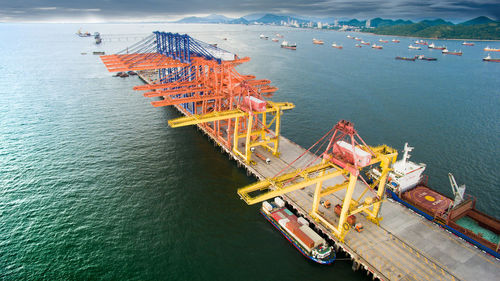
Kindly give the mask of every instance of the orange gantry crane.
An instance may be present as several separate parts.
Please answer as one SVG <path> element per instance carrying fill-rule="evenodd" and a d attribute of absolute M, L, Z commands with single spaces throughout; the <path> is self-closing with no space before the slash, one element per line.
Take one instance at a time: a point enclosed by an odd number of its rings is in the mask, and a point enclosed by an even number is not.
<path fill-rule="evenodd" d="M 154 107 L 175 106 L 186 116 L 167 121 L 171 127 L 198 125 L 211 135 L 221 144 L 248 163 L 252 163 L 252 147 L 260 146 L 270 151 L 275 155 L 279 155 L 279 140 L 282 111 L 294 108 L 294 104 L 287 102 L 275 102 L 268 100 L 278 88 L 269 85 L 269 80 L 256 80 L 254 75 L 240 75 L 235 69 L 237 65 L 249 61 L 248 57 L 240 58 L 236 55 L 186 35 L 156 31 L 150 36 L 116 54 L 101 56 L 101 59 L 110 72 L 138 71 L 142 75 L 154 73 L 157 79 L 150 79 L 151 83 L 134 87 L 134 90 L 145 91 L 144 97 L 159 98 L 151 103 Z"/>

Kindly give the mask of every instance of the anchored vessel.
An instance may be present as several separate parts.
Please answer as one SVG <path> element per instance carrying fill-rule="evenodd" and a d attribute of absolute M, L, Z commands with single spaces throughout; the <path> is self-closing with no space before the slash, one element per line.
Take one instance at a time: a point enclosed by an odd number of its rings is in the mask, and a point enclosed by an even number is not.
<path fill-rule="evenodd" d="M 262 205 L 261 212 L 264 217 L 278 230 L 282 233 L 289 242 L 293 244 L 296 249 L 309 259 L 321 264 L 329 264 L 333 263 L 336 257 L 334 250 L 319 234 L 309 227 L 309 222 L 302 217 L 298 217 L 285 207 L 285 203 L 281 198 L 276 197 L 273 202 L 264 201 Z"/>
<path fill-rule="evenodd" d="M 426 165 L 422 163 L 418 164 L 408 160 L 410 157 L 409 152 L 414 149 L 405 143 L 403 158 L 393 165 L 393 171 L 389 173 L 389 177 L 386 188 L 388 196 L 399 202 L 423 216 L 427 219 L 436 223 L 444 228 L 497 258 L 500 258 L 500 254 L 498 250 L 500 243 L 499 239 L 500 231 L 500 220 L 499 220 L 475 209 L 476 199 L 465 193 L 465 185 L 458 187 L 452 173 L 448 174 L 454 195 L 454 200 L 429 187 L 423 174 Z M 369 177 L 377 180 L 380 176 L 380 170 L 373 169 L 368 172 Z"/>
<path fill-rule="evenodd" d="M 493 58 L 488 54 L 489 55 L 484 58 L 483 57 L 483 61 L 494 62 L 500 62 L 500 58 Z"/>
<path fill-rule="evenodd" d="M 292 49 L 292 50 L 296 50 L 296 44 L 294 43 L 290 43 L 287 41 L 283 41 L 281 44 L 281 48 Z"/>

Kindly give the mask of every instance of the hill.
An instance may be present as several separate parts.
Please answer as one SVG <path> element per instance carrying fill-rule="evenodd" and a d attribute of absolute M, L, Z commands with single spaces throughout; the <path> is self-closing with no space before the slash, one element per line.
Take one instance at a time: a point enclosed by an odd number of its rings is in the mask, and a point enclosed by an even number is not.
<path fill-rule="evenodd" d="M 204 17 L 195 17 L 195 16 L 183 18 L 183 19 L 176 21 L 176 23 L 228 23 L 233 20 L 233 19 L 226 17 L 222 15 L 211 14 L 211 15 Z"/>
<path fill-rule="evenodd" d="M 495 21 L 485 16 L 482 16 L 475 18 L 465 22 L 461 23 L 461 25 L 465 25 L 467 26 L 471 25 L 484 24 L 494 23 Z"/>
<path fill-rule="evenodd" d="M 467 22 L 463 24 L 455 25 L 451 22 L 447 22 L 441 19 L 432 21 L 426 20 L 417 23 L 405 25 L 384 26 L 373 29 L 365 29 L 364 31 L 382 35 L 393 35 L 408 36 L 430 38 L 455 39 L 472 39 L 495 40 L 500 40 L 500 22 L 486 21 L 489 23 L 479 24 L 472 24 L 475 22 L 483 22 L 484 18 L 476 21 L 476 19 Z"/>

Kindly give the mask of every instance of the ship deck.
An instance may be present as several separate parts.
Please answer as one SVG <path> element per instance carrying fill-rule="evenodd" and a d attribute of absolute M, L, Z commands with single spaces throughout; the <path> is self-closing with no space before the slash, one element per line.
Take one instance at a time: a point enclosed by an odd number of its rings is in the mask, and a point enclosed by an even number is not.
<path fill-rule="evenodd" d="M 458 237 L 448 232 L 396 202 L 389 199 L 382 204 L 381 215 L 384 218 L 378 226 L 368 221 L 360 214 L 356 215 L 359 222 L 363 223 L 364 231 L 359 233 L 353 230 L 349 231 L 345 238 L 345 242 L 339 242 L 324 225 L 316 224 L 317 228 L 327 235 L 343 250 L 351 257 L 354 263 L 353 268 L 360 267 L 372 273 L 374 277 L 385 280 L 497 280 L 500 275 L 500 261 L 485 253 Z M 256 177 L 260 179 L 274 176 L 289 165 L 294 160 L 307 150 L 280 135 L 280 158 L 276 157 L 262 148 L 257 148 L 256 152 L 271 159 L 270 165 L 255 156 L 256 165 L 247 165 L 244 161 L 221 144 L 200 126 L 197 127 L 210 138 L 235 161 Z M 313 199 L 314 187 L 310 186 L 302 190 L 293 191 L 282 197 L 309 221 L 314 222 L 307 212 L 311 209 Z M 319 210 L 333 223 L 338 219 L 331 208 L 327 210 L 321 206 Z M 341 201 L 343 194 L 339 192 L 323 198 L 323 200 L 330 200 L 333 206 Z M 325 184 L 331 185 L 342 182 L 344 177 L 329 179 Z M 306 159 L 294 163 L 290 168 L 297 169 L 306 163 Z M 147 83 L 151 83 L 152 78 L 146 74 L 140 74 L 141 79 Z M 359 195 L 362 190 L 362 183 L 358 182 L 359 188 L 356 188 L 354 196 Z M 313 154 L 306 154 L 305 158 L 312 159 Z M 182 113 L 181 108 L 175 107 Z"/>

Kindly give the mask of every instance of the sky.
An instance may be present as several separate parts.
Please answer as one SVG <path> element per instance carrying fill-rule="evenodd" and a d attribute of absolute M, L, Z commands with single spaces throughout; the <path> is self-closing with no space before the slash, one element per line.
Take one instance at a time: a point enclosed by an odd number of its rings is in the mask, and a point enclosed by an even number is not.
<path fill-rule="evenodd" d="M 370 0 L 176 0 L 84 0 L 0 0 L 0 22 L 96 22 L 119 21 L 174 21 L 186 16 L 202 16 L 215 13 L 235 18 L 254 13 L 270 13 L 295 14 L 304 16 L 369 19 L 376 17 L 395 19 L 412 19 L 410 20 L 441 18 L 448 20 L 466 20 L 479 16 L 487 16 L 496 20 L 500 20 L 500 0 L 388 0 L 384 1 Z"/>

